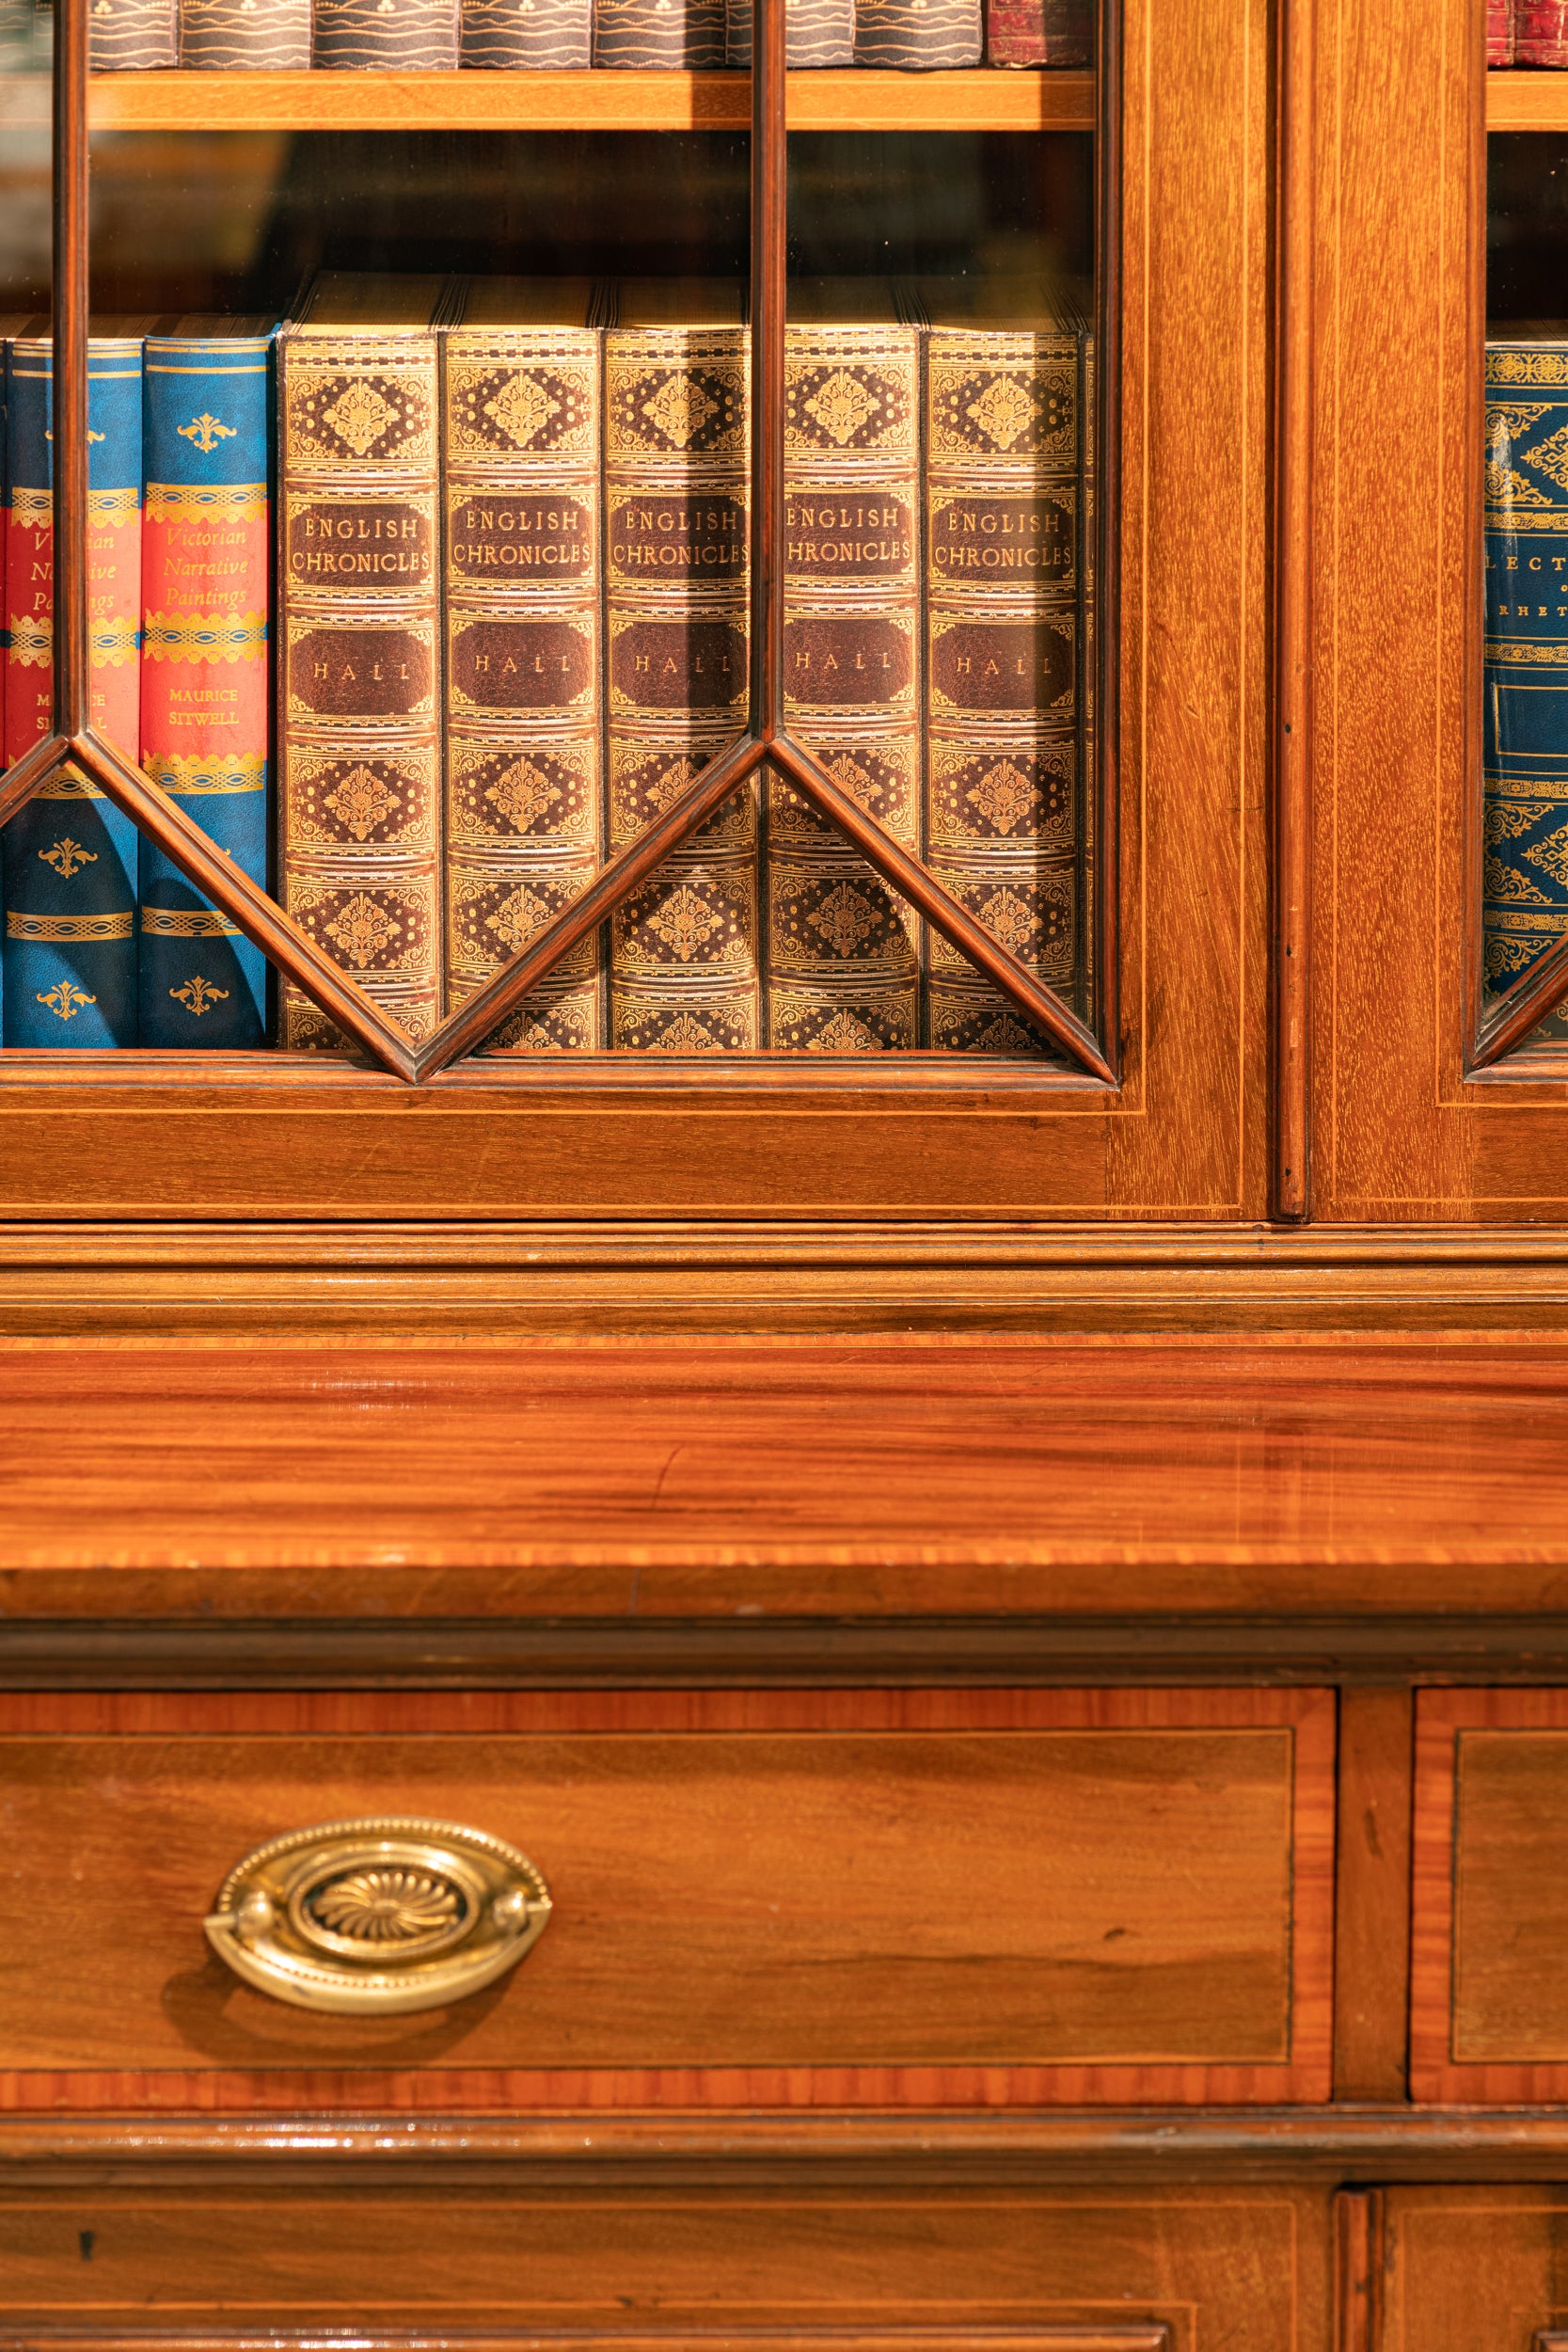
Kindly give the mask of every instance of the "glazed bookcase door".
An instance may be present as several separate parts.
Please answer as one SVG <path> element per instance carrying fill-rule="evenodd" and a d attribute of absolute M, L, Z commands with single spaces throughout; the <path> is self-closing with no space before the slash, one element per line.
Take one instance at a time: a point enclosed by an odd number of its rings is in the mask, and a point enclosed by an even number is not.
<path fill-rule="evenodd" d="M 1297 597 L 1295 745 L 1281 737 L 1285 826 L 1310 874 L 1309 977 L 1300 983 L 1310 1041 L 1313 1209 L 1345 1220 L 1554 1220 L 1568 1213 L 1568 1068 L 1560 1007 L 1564 992 L 1562 820 L 1551 762 L 1499 753 L 1492 688 L 1536 711 L 1552 674 L 1544 607 L 1516 621 L 1517 596 L 1499 576 L 1487 620 L 1482 532 L 1511 506 L 1510 471 L 1530 514 L 1520 560 L 1528 575 L 1556 488 L 1527 458 L 1551 430 L 1548 389 L 1505 382 L 1499 371 L 1537 362 L 1499 357 L 1484 382 L 1486 340 L 1560 336 L 1544 275 L 1560 245 L 1550 201 L 1568 114 L 1568 75 L 1487 70 L 1481 0 L 1402 0 L 1374 15 L 1353 0 L 1310 0 L 1289 13 L 1287 105 L 1295 150 L 1289 185 L 1298 212 L 1287 293 L 1288 355 L 1303 424 L 1297 528 L 1282 550 L 1287 610 Z M 1483 670 L 1483 639 L 1506 663 Z"/>
<path fill-rule="evenodd" d="M 68 766 L 107 798 L 345 1040 L 351 1055 L 5 1052 L 0 1057 L 0 1199 L 10 1215 L 751 1213 L 1004 1213 L 1231 1219 L 1266 1209 L 1264 744 L 1270 46 L 1262 0 L 1129 0 L 1106 13 L 1098 75 L 797 75 L 785 96 L 783 24 L 764 10 L 751 92 L 751 680 L 744 724 L 640 829 L 610 834 L 598 869 L 436 1027 L 412 1035 L 90 723 L 87 654 L 88 122 L 167 135 L 194 119 L 186 75 L 87 77 L 84 0 L 62 0 L 55 73 L 55 684 L 52 731 L 0 781 L 0 821 Z M 796 106 L 836 131 L 1066 130 L 1093 142 L 1096 282 L 1085 321 L 1057 354 L 1074 417 L 1064 463 L 1077 516 L 1079 564 L 1052 605 L 1052 627 L 1077 639 L 1069 822 L 1052 873 L 1007 874 L 994 843 L 949 843 L 895 822 L 835 771 L 832 733 L 789 700 L 784 578 L 786 140 Z M 787 805 L 867 875 L 922 958 L 918 1022 L 901 1036 L 761 1034 L 758 1052 L 499 1056 L 482 1049 L 575 949 L 596 940 L 724 806 L 747 792 L 768 825 Z M 626 132 L 679 119 L 663 76 L 598 76 L 570 94 L 516 77 L 551 122 Z M 382 118 L 373 76 L 268 96 L 274 129 L 468 116 L 430 82 Z M 199 119 L 251 131 L 254 96 L 220 72 L 201 75 Z M 736 121 L 736 84 L 705 90 L 699 75 L 680 84 L 689 121 Z M 943 986 L 984 1006 L 965 1031 L 929 1016 Z M 1213 451 L 1228 452 L 1227 496 L 1214 498 Z M 955 758 L 968 752 L 961 710 L 947 725 Z M 483 85 L 472 107 L 516 106 Z"/>

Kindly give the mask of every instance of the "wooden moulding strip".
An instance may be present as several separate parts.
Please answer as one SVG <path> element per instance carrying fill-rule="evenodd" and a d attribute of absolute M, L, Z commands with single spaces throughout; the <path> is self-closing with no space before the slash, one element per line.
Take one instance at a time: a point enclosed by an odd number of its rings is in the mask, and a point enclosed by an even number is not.
<path fill-rule="evenodd" d="M 745 129 L 751 121 L 751 78 L 746 74 L 600 71 L 559 72 L 143 72 L 96 76 L 89 87 L 92 128 L 121 131 L 375 129 Z M 1095 124 L 1095 76 L 1091 73 L 979 70 L 915 74 L 859 71 L 803 72 L 788 77 L 789 125 L 797 129 L 1092 131 Z M 0 83 L 0 123 L 46 121 L 49 86 L 40 76 L 12 76 Z"/>
<path fill-rule="evenodd" d="M 1568 131 L 1568 76 L 1558 72 L 1491 72 L 1486 79 L 1485 128 L 1489 131 Z"/>

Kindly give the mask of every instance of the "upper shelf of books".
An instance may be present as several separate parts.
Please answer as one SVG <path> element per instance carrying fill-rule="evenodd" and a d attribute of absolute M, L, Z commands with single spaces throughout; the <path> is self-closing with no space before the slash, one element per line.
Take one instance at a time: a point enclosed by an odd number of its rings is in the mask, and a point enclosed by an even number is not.
<path fill-rule="evenodd" d="M 735 72 L 580 71 L 477 73 L 444 72 L 194 72 L 174 70 L 95 75 L 90 90 L 92 127 L 103 131 L 467 130 L 731 130 L 750 125 L 751 77 Z M 788 79 L 788 120 L 799 130 L 1093 131 L 1096 78 L 1089 72 L 1013 72 L 957 70 L 917 74 L 870 71 L 795 72 Z M 0 77 L 0 124 L 41 126 L 48 121 L 49 86 L 41 74 Z"/>

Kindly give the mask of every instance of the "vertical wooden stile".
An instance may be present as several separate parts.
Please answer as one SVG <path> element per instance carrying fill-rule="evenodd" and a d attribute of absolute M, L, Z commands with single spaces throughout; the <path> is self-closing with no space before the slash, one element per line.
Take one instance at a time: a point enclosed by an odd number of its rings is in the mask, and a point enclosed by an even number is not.
<path fill-rule="evenodd" d="M 1288 0 L 1282 12 L 1280 127 L 1276 245 L 1280 356 L 1276 402 L 1275 565 L 1277 581 L 1274 739 L 1272 976 L 1272 1215 L 1280 1221 L 1302 1222 L 1310 1216 L 1311 694 L 1310 690 L 1313 185 L 1313 0 Z"/>

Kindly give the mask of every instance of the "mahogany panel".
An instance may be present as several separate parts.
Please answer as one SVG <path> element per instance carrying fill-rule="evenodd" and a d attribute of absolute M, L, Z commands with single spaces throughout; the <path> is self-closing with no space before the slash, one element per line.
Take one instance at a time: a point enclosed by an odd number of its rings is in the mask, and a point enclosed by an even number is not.
<path fill-rule="evenodd" d="M 12 1963 L 0 1979 L 0 2104 L 17 2108 L 401 2106 L 418 2109 L 997 2105 L 1116 2098 L 1277 2100 L 1326 2092 L 1332 1894 L 1334 1708 L 1331 1694 L 1160 1692 L 376 1695 L 12 1699 L 0 1706 L 0 1902 Z M 517 1842 L 545 1873 L 558 1908 L 539 1946 L 501 1986 L 416 2019 L 331 2018 L 292 2009 L 243 1986 L 206 1950 L 199 1925 L 227 1869 L 267 1837 L 311 1823 L 369 1814 L 453 1820 Z"/>
<path fill-rule="evenodd" d="M 1568 1914 L 1568 1690 L 1528 1690 L 1422 1692 L 1418 1704 L 1412 2030 L 1413 2085 L 1417 2096 L 1485 2102 L 1552 2100 L 1568 2095 L 1568 2010 L 1560 1963 Z"/>
<path fill-rule="evenodd" d="M 1408 1686 L 1344 1690 L 1339 1697 L 1338 1826 L 1337 1899 L 1335 2095 L 1345 2100 L 1397 2100 L 1406 2095 L 1409 1976 L 1409 1885 L 1411 1847 L 1413 1697 Z"/>
<path fill-rule="evenodd" d="M 1568 1352 L 1556 1343 L 1229 1345 L 1201 1342 L 1036 1342 L 995 1336 L 838 1341 L 668 1340 L 485 1345 L 480 1291 L 467 1346 L 139 1347 L 0 1347 L 0 1607 L 9 1618 L 589 1618 L 634 1629 L 651 1621 L 892 1620 L 927 1614 L 1116 1616 L 1182 1610 L 1210 1620 L 1294 1612 L 1362 1618 L 1558 1611 L 1568 1540 Z"/>
<path fill-rule="evenodd" d="M 1376 2352 L 1546 2352 L 1540 2332 L 1568 2318 L 1568 2190 L 1548 2185 L 1525 2188 L 1396 2188 L 1386 2192 L 1384 2296 Z"/>
<path fill-rule="evenodd" d="M 87 2330 L 334 2328 L 379 2341 L 384 2329 L 585 2331 L 596 2352 L 620 2329 L 660 2338 L 672 2352 L 736 2352 L 751 2329 L 920 2330 L 932 2349 L 964 2344 L 970 2330 L 1006 2330 L 1006 2352 L 1040 2328 L 1069 2328 L 1100 2342 L 1164 2327 L 1173 2352 L 1227 2341 L 1259 2352 L 1320 2352 L 1327 2328 L 1327 2226 L 1323 2197 L 1291 2189 L 1059 2191 L 1004 2195 L 822 2182 L 784 2194 L 749 2187 L 536 2190 L 473 2184 L 447 2194 L 360 2181 L 258 2190 L 214 2178 L 174 2193 L 154 2186 L 93 2184 L 0 2199 L 0 2270 L 8 2329 Z"/>

